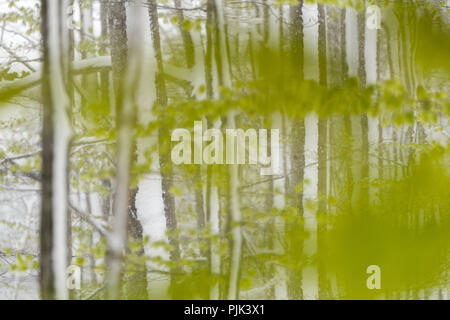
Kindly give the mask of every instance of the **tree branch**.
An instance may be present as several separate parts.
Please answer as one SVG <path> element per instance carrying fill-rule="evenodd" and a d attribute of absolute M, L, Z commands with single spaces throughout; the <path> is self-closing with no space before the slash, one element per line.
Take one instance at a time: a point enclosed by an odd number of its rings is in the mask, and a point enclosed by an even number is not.
<path fill-rule="evenodd" d="M 4 101 L 9 99 L 14 96 L 19 94 L 23 91 L 40 84 L 41 80 L 41 72 L 40 70 L 23 78 L 11 81 L 6 81 L 0 82 L 0 101 Z M 102 56 L 93 58 L 75 61 L 73 62 L 72 73 L 76 75 L 98 72 L 111 69 L 111 56 Z M 189 69 L 179 68 L 171 66 L 167 66 L 165 72 L 166 79 L 180 86 L 187 92 L 192 93 L 192 86 L 189 77 L 191 73 Z"/>

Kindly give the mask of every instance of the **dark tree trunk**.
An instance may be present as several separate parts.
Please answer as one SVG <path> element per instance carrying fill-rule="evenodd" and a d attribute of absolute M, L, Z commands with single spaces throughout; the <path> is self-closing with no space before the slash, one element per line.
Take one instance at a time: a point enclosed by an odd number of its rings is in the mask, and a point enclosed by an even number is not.
<path fill-rule="evenodd" d="M 41 8 L 42 23 L 41 27 L 43 56 L 42 81 L 43 116 L 42 139 L 42 168 L 40 238 L 40 269 L 39 278 L 41 299 L 65 299 L 69 298 L 65 281 L 67 264 L 70 258 L 70 253 L 68 233 L 70 229 L 69 220 L 68 199 L 69 183 L 68 179 L 69 163 L 68 158 L 72 134 L 69 116 L 70 106 L 70 97 L 68 93 L 70 73 L 70 39 L 64 15 L 67 11 L 68 1 L 49 1 L 43 0 Z"/>
<path fill-rule="evenodd" d="M 120 100 L 121 91 L 117 89 L 120 88 L 123 76 L 125 75 L 128 52 L 127 41 L 128 41 L 127 32 L 126 14 L 125 1 L 109 1 L 109 7 L 108 14 L 111 51 L 112 77 L 115 95 L 115 104 L 116 128 L 118 128 L 118 122 L 120 119 L 119 115 L 120 113 L 118 101 Z"/>
<path fill-rule="evenodd" d="M 104 25 L 106 12 L 102 12 L 102 31 L 104 37 L 106 32 L 105 28 L 109 27 L 110 32 L 113 84 L 115 95 L 116 133 L 124 124 L 124 120 L 122 107 L 123 101 L 123 91 L 124 85 L 123 80 L 126 74 L 128 55 L 127 19 L 126 12 L 125 1 L 113 1 L 109 3 L 108 17 L 109 25 Z M 136 196 L 138 191 L 138 187 L 129 187 L 127 223 L 126 231 L 128 235 L 136 242 L 143 246 L 143 229 L 137 215 L 136 200 Z M 124 278 L 127 288 L 126 293 L 128 298 L 133 299 L 147 299 L 147 271 L 145 263 L 138 265 L 136 270 L 130 277 Z M 102 75 L 102 82 L 103 90 L 107 90 L 101 95 L 108 95 L 109 87 L 108 74 Z M 132 137 L 132 162 L 137 162 L 137 147 L 136 142 Z M 142 256 L 145 252 L 142 248 L 137 254 Z M 135 126 L 135 120 L 131 120 L 130 126 Z M 101 9 L 106 11 L 106 8 Z M 116 183 L 121 183 L 117 180 Z"/>
<path fill-rule="evenodd" d="M 111 51 L 112 76 L 114 92 L 115 120 L 115 130 L 117 134 L 124 124 L 121 118 L 122 114 L 123 82 L 122 80 L 126 73 L 126 69 L 128 54 L 128 45 L 125 1 L 109 1 L 109 14 L 108 18 L 110 35 Z M 109 245 L 106 258 L 108 270 L 108 298 L 117 298 L 123 295 L 121 288 L 122 282 L 121 267 L 122 259 L 122 248 L 112 248 L 112 239 L 109 239 Z M 113 200 L 114 221 L 117 220 L 119 213 L 117 209 L 119 183 L 129 183 L 120 181 L 116 177 L 116 189 Z M 123 235 L 123 241 L 126 241 L 127 236 Z M 119 155 L 120 150 L 116 150 L 116 154 Z M 120 232 L 126 232 L 126 228 L 125 231 L 120 230 Z M 118 178 L 119 171 L 116 175 Z M 115 237 L 119 237 L 118 233 Z"/>
<path fill-rule="evenodd" d="M 298 211 L 299 215 L 303 218 L 304 211 L 303 204 L 303 189 L 305 162 L 305 122 L 302 114 L 293 120 L 292 127 L 292 143 L 291 162 L 293 174 L 291 178 L 289 194 L 292 199 L 292 204 Z M 290 14 L 291 28 L 290 28 L 292 63 L 293 74 L 292 76 L 294 83 L 301 85 L 304 78 L 304 50 L 303 15 L 302 10 L 303 4 L 303 0 L 299 0 L 297 4 L 290 7 Z M 304 231 L 303 224 L 300 220 L 300 223 L 295 223 L 291 226 L 288 226 L 289 233 L 298 235 L 293 242 L 292 248 L 290 248 L 290 253 L 293 258 L 298 257 L 303 258 L 303 235 Z M 289 296 L 293 299 L 303 299 L 302 280 L 302 268 L 300 267 L 289 274 Z M 301 265 L 303 261 L 301 259 L 297 265 Z M 300 185 L 301 191 L 297 191 Z"/>
<path fill-rule="evenodd" d="M 52 178 L 53 174 L 52 170 L 53 156 L 53 133 L 52 116 L 50 83 L 49 82 L 50 71 L 49 60 L 49 45 L 48 41 L 49 33 L 48 29 L 49 21 L 47 1 L 43 0 L 41 5 L 43 50 L 44 54 L 43 61 L 43 71 L 42 92 L 44 109 L 43 110 L 42 153 L 42 191 L 41 210 L 40 233 L 40 290 L 42 299 L 53 299 L 55 296 L 53 260 L 52 258 L 53 246 L 53 237 L 52 194 Z"/>
<path fill-rule="evenodd" d="M 183 43 L 186 56 L 187 67 L 190 68 L 194 67 L 195 59 L 194 46 L 192 38 L 190 32 L 184 27 L 184 23 L 185 19 L 183 11 L 181 8 L 181 0 L 174 0 L 175 6 L 177 12 L 178 22 L 179 27 Z"/>
<path fill-rule="evenodd" d="M 194 66 L 195 62 L 195 54 L 193 41 L 191 35 L 189 31 L 185 29 L 183 21 L 185 21 L 183 10 L 181 8 L 181 0 L 175 0 L 175 6 L 177 9 L 177 14 L 179 23 L 179 27 L 183 42 L 184 49 L 186 56 L 186 66 L 190 69 Z M 198 231 L 200 232 L 204 229 L 205 223 L 205 213 L 203 205 L 204 201 L 203 196 L 201 170 L 201 166 L 195 168 L 194 177 L 195 208 L 197 215 L 197 223 Z"/>
<path fill-rule="evenodd" d="M 147 279 L 147 272 L 146 263 L 142 262 L 137 265 L 134 272 L 127 281 L 128 282 L 127 295 L 127 299 L 138 300 L 148 300 L 148 293 L 147 288 L 148 284 Z M 144 245 L 143 228 L 141 223 L 137 215 L 136 200 L 136 196 L 138 192 L 138 187 L 137 187 L 130 190 L 130 208 L 127 223 L 127 232 L 140 247 L 140 249 L 134 253 L 141 257 L 145 254 L 143 246 Z"/>
<path fill-rule="evenodd" d="M 172 171 L 170 159 L 170 151 L 163 148 L 168 144 L 167 139 L 171 136 L 165 123 L 164 115 L 160 119 L 161 126 L 158 133 L 159 145 L 159 160 L 162 183 L 162 194 L 164 205 L 164 209 L 166 220 L 166 225 L 169 235 L 169 242 L 172 247 L 170 254 L 171 259 L 174 265 L 171 271 L 172 276 L 171 281 L 172 286 L 176 283 L 177 275 L 180 272 L 178 264 L 180 253 L 179 243 L 175 233 L 177 228 L 177 221 L 175 211 L 175 201 L 174 197 L 170 192 L 172 185 Z M 163 63 L 161 45 L 157 5 L 155 0 L 148 0 L 149 7 L 150 25 L 153 45 L 157 66 L 156 83 L 158 108 L 165 108 L 167 105 L 167 100 L 166 83 L 164 77 L 164 67 Z"/>

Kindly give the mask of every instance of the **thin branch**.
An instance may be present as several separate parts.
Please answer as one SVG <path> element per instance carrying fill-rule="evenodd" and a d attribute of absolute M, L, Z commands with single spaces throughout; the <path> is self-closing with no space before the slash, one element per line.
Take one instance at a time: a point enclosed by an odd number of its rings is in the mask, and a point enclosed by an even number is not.
<path fill-rule="evenodd" d="M 18 56 L 9 48 L 2 43 L 0 41 L 0 47 L 1 47 L 11 56 L 16 59 L 16 61 L 22 64 L 26 67 L 32 72 L 33 72 L 37 71 L 25 60 Z"/>
<path fill-rule="evenodd" d="M 78 208 L 74 206 L 70 201 L 69 204 L 69 208 L 76 214 L 81 218 L 93 226 L 95 230 L 97 230 L 101 235 L 106 237 L 108 233 L 108 232 L 104 226 L 99 222 L 92 218 L 92 215 L 84 212 Z"/>

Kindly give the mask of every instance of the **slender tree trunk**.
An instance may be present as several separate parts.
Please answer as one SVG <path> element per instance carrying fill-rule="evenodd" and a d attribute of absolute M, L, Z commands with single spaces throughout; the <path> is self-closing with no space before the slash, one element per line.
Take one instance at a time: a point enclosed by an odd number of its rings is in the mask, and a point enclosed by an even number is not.
<path fill-rule="evenodd" d="M 117 162 L 117 167 L 113 205 L 113 224 L 112 233 L 109 239 L 107 257 L 107 273 L 108 299 L 118 299 L 121 295 L 120 285 L 121 279 L 123 253 L 127 239 L 128 191 L 130 180 L 132 145 L 132 123 L 133 121 L 130 108 L 130 102 L 124 100 L 124 85 L 123 78 L 126 73 L 128 54 L 127 42 L 128 42 L 125 1 L 110 1 L 109 6 L 109 23 L 111 43 L 111 49 L 113 81 L 115 96 L 115 108 L 116 124 L 117 146 L 116 156 Z"/>
<path fill-rule="evenodd" d="M 90 38 L 93 32 L 93 5 L 92 1 L 87 2 L 83 1 L 80 1 L 81 30 L 80 34 L 80 38 L 81 42 L 92 41 Z M 82 90 L 81 103 L 83 108 L 87 107 L 87 104 L 93 101 L 97 100 L 97 94 L 98 84 L 97 73 L 87 75 L 82 75 L 82 85 L 81 83 Z M 86 50 L 82 50 L 81 54 L 83 59 L 91 58 L 95 56 L 95 54 Z"/>
<path fill-rule="evenodd" d="M 87 262 L 84 268 L 86 271 L 86 277 L 85 277 L 87 285 L 96 285 L 95 262 L 95 258 L 93 253 L 89 253 L 87 258 Z M 85 230 L 88 243 L 88 247 L 92 248 L 94 244 L 94 237 L 93 230 L 89 224 L 84 223 L 84 230 Z M 93 210 L 92 201 L 92 194 L 88 192 L 84 194 L 86 205 L 86 211 L 92 215 L 94 214 Z"/>
<path fill-rule="evenodd" d="M 126 16 L 125 1 L 118 1 L 110 0 L 108 10 L 109 29 L 111 50 L 112 77 L 115 96 L 115 108 L 114 113 L 116 116 L 116 128 L 118 128 L 119 117 L 120 111 L 117 102 L 121 98 L 118 96 L 122 93 L 117 89 L 121 87 L 122 78 L 125 74 L 126 64 L 128 52 L 127 41 L 128 43 Z"/>
<path fill-rule="evenodd" d="M 292 124 L 292 132 L 291 169 L 293 173 L 290 183 L 290 195 L 293 201 L 292 205 L 297 209 L 300 217 L 303 218 L 303 189 L 305 162 L 305 121 L 302 114 L 302 119 L 295 119 Z M 304 78 L 304 52 L 303 15 L 302 11 L 303 7 L 303 0 L 299 0 L 297 4 L 290 7 L 290 15 L 291 27 L 290 31 L 293 75 L 293 82 L 301 84 Z M 303 297 L 302 286 L 302 267 L 290 273 L 289 290 L 289 297 L 295 299 L 300 299 Z M 289 227 L 300 231 L 300 235 L 297 239 L 293 240 L 293 245 L 290 249 L 290 253 L 293 258 L 298 256 L 303 257 L 303 224 L 300 220 L 300 223 L 295 223 Z M 292 234 L 298 234 L 293 230 L 291 230 Z M 304 261 L 300 260 L 299 265 Z"/>
<path fill-rule="evenodd" d="M 228 198 L 230 217 L 229 221 L 231 228 L 231 257 L 229 274 L 228 293 L 228 299 L 233 300 L 238 299 L 239 293 L 240 263 L 241 263 L 242 247 L 241 215 L 238 190 L 238 165 L 232 163 L 229 167 L 229 183 Z M 214 18 L 213 22 L 214 28 L 214 48 L 218 82 L 219 86 L 231 87 L 230 61 L 227 52 L 226 28 L 224 6 L 222 0 L 212 0 L 208 5 Z M 226 123 L 228 128 L 232 129 L 236 127 L 234 111 L 230 111 L 227 116 L 226 120 L 222 118 L 222 123 Z"/>
<path fill-rule="evenodd" d="M 286 206 L 286 195 L 289 191 L 289 177 L 287 171 L 287 160 L 286 162 L 287 146 L 282 138 L 286 136 L 286 131 L 285 110 L 283 110 L 273 115 L 273 126 L 281 132 L 281 140 L 279 153 L 284 155 L 281 175 L 281 179 L 274 180 L 274 188 L 275 190 L 273 203 L 275 208 L 280 211 L 284 210 Z M 274 296 L 276 300 L 288 300 L 288 280 L 289 274 L 287 273 L 286 266 L 276 264 L 274 269 L 276 281 L 274 287 Z M 284 247 L 287 231 L 285 220 L 282 216 L 277 215 L 274 220 L 274 229 L 275 233 L 273 239 L 273 247 L 275 252 L 281 256 L 289 254 Z M 286 82 L 285 76 L 284 29 L 283 5 L 279 6 L 279 48 L 280 70 L 280 83 L 283 88 Z M 282 159 L 277 160 L 281 162 Z M 283 109 L 286 107 L 282 106 Z"/>
<path fill-rule="evenodd" d="M 74 121 L 71 115 L 74 114 L 75 108 L 75 92 L 73 84 L 74 82 L 74 75 L 71 67 L 70 67 L 75 59 L 75 43 L 74 32 L 73 28 L 68 30 L 69 38 L 69 53 L 68 55 L 70 63 L 69 68 L 69 76 L 67 82 L 68 94 L 70 102 L 70 110 L 69 115 L 72 128 L 74 127 Z M 73 242 L 72 235 L 72 211 L 69 209 L 66 222 L 67 228 L 67 246 L 68 250 L 67 257 L 67 264 L 70 266 L 72 262 L 73 253 L 72 246 Z M 68 170 L 68 201 L 70 204 L 70 195 L 72 191 L 70 170 Z M 75 295 L 73 291 L 69 291 L 69 299 L 73 299 Z M 75 0 L 69 0 L 68 5 L 73 7 Z M 70 164 L 71 145 L 68 155 L 68 161 Z M 73 16 L 69 16 L 69 18 L 73 19 Z"/>
<path fill-rule="evenodd" d="M 67 29 L 65 17 L 69 1 L 43 0 L 41 8 L 42 13 L 43 65 L 42 95 L 44 108 L 43 113 L 42 150 L 42 186 L 40 236 L 40 275 L 39 275 L 41 295 L 42 299 L 68 299 L 68 294 L 66 283 L 66 270 L 68 258 L 67 238 L 68 196 L 68 174 L 69 166 L 68 155 L 72 133 L 68 112 L 70 108 L 70 99 L 68 93 L 70 57 L 69 33 Z"/>
<path fill-rule="evenodd" d="M 238 164 L 231 164 L 229 167 L 229 199 L 230 220 L 231 232 L 231 257 L 229 274 L 228 293 L 228 299 L 233 300 L 238 299 L 239 293 L 240 269 L 242 250 L 242 236 L 240 204 L 238 190 Z M 215 17 L 214 23 L 215 37 L 215 54 L 218 77 L 218 84 L 231 88 L 230 60 L 227 51 L 226 26 L 223 0 L 215 0 L 210 5 Z M 227 116 L 226 121 L 228 128 L 232 129 L 236 127 L 234 111 L 230 111 Z"/>
<path fill-rule="evenodd" d="M 185 51 L 187 67 L 190 69 L 194 66 L 195 61 L 194 46 L 192 38 L 190 33 L 184 26 L 185 19 L 183 11 L 181 5 L 181 0 L 174 0 L 175 7 L 177 10 L 176 9 L 178 20 L 178 24 L 180 31 Z"/>
<path fill-rule="evenodd" d="M 275 281 L 274 288 L 274 298 L 277 300 L 288 300 L 288 280 L 285 266 L 283 265 L 276 264 L 274 270 Z M 273 247 L 274 252 L 279 255 L 282 256 L 286 254 L 284 247 L 284 240 L 286 236 L 286 231 L 284 218 L 278 215 L 274 217 L 274 222 Z M 275 191 L 273 194 L 273 207 L 279 211 L 281 211 L 286 208 L 285 198 L 286 194 L 285 181 L 287 178 L 287 174 L 284 167 L 281 176 L 276 179 L 273 184 Z M 282 122 L 283 113 L 278 113 L 273 116 L 273 128 L 280 130 L 282 137 L 284 133 Z M 278 155 L 283 155 L 285 151 L 285 145 L 282 138 L 279 147 L 280 149 Z M 272 154 L 272 162 L 275 154 Z M 277 160 L 281 162 L 281 159 Z"/>
<path fill-rule="evenodd" d="M 108 272 L 107 276 L 108 294 L 109 299 L 117 299 L 121 294 L 120 286 L 123 254 L 126 247 L 128 231 L 135 241 L 142 241 L 142 227 L 137 217 L 135 203 L 137 189 L 130 189 L 132 178 L 130 173 L 136 152 L 136 147 L 134 139 L 134 133 L 136 120 L 135 99 L 135 94 L 140 73 L 140 65 L 142 61 L 142 47 L 140 43 L 142 39 L 139 28 L 135 27 L 128 41 L 125 3 L 121 1 L 111 1 L 109 9 L 109 24 L 111 32 L 111 51 L 113 67 L 113 81 L 115 92 L 117 147 L 116 155 L 117 159 L 117 165 L 114 201 L 113 205 L 114 221 L 110 238 L 107 258 Z M 140 298 L 146 298 L 146 267 L 142 266 L 136 273 L 139 281 L 145 288 L 137 291 Z M 132 19 L 138 19 L 137 8 L 132 6 Z M 128 42 L 131 48 L 128 55 Z"/>
<path fill-rule="evenodd" d="M 222 0 L 208 0 L 207 5 L 207 36 L 206 69 L 207 85 L 211 86 L 209 96 L 213 95 L 212 85 L 208 83 L 212 78 L 212 69 L 212 52 L 214 52 L 215 62 L 217 73 L 217 82 L 219 86 L 231 87 L 231 80 L 229 55 L 227 53 L 227 42 L 225 28 L 225 19 L 224 8 Z M 242 237 L 240 223 L 241 218 L 238 191 L 238 169 L 237 165 L 229 165 L 230 169 L 228 173 L 230 182 L 228 191 L 229 225 L 233 225 L 231 232 L 231 258 L 229 274 L 228 293 L 227 295 L 229 299 L 237 299 L 239 290 L 240 262 L 242 251 Z M 211 228 L 217 232 L 219 231 L 218 226 L 219 220 L 217 207 L 213 201 L 215 198 L 213 192 L 218 192 L 218 188 L 213 188 L 211 183 L 210 188 L 210 200 L 209 217 L 211 224 Z M 210 245 L 211 272 L 215 276 L 220 268 L 220 260 L 217 256 L 217 247 Z M 222 124 L 227 123 L 228 128 L 235 128 L 235 116 L 232 110 L 227 116 L 226 120 L 222 117 Z M 217 286 L 212 286 L 211 291 L 211 296 L 217 296 Z M 208 177 L 208 181 L 213 181 L 212 177 Z M 214 93 L 218 96 L 218 92 Z"/>
<path fill-rule="evenodd" d="M 344 131 L 344 138 L 345 152 L 344 156 L 345 168 L 345 174 L 346 178 L 345 182 L 347 187 L 346 190 L 346 200 L 349 211 L 351 211 L 353 188 L 352 158 L 352 151 L 353 147 L 352 136 L 352 131 L 351 116 L 348 111 L 343 117 Z M 348 79 L 349 75 L 349 66 L 347 62 L 347 25 L 346 25 L 348 17 L 347 8 L 342 8 L 341 15 L 341 65 L 342 79 L 343 83 Z"/>
<path fill-rule="evenodd" d="M 170 254 L 171 261 L 175 264 L 171 271 L 172 276 L 171 281 L 172 285 L 176 283 L 177 275 L 180 271 L 178 264 L 180 253 L 179 243 L 176 235 L 177 221 L 175 211 L 175 200 L 170 191 L 172 184 L 172 171 L 170 159 L 170 151 L 164 148 L 167 144 L 170 135 L 163 115 L 160 119 L 161 126 L 158 132 L 159 149 L 159 161 L 162 183 L 162 192 L 166 222 L 166 226 L 169 233 L 169 242 L 172 247 Z M 164 69 L 161 46 L 160 33 L 158 17 L 158 12 L 156 0 L 148 0 L 151 32 L 154 52 L 157 64 L 156 82 L 157 96 L 157 102 L 160 108 L 165 108 L 167 105 L 167 100 L 166 83 L 164 77 Z"/>
<path fill-rule="evenodd" d="M 361 193 L 360 200 L 362 205 L 367 204 L 369 200 L 369 143 L 368 130 L 369 132 L 368 116 L 366 112 L 360 115 L 361 136 L 361 142 L 362 140 L 361 149 Z M 358 55 L 358 59 L 359 63 L 358 68 L 358 75 L 361 89 L 365 87 L 367 82 L 365 50 L 365 32 L 366 30 L 365 3 L 362 11 L 358 13 L 358 42 L 359 46 Z"/>
<path fill-rule="evenodd" d="M 326 215 L 327 209 L 327 139 L 327 132 L 328 130 L 327 119 L 320 116 L 318 123 L 318 192 L 319 202 L 317 216 L 318 214 L 318 243 L 319 265 L 318 269 L 319 275 L 319 297 L 324 300 L 327 296 L 327 281 L 324 263 L 321 261 L 320 254 L 321 251 L 326 252 L 324 237 L 327 227 L 325 221 L 321 217 Z M 319 81 L 322 86 L 327 86 L 327 65 L 326 42 L 326 19 L 325 8 L 323 4 L 318 4 L 319 26 Z"/>
<path fill-rule="evenodd" d="M 216 5 L 214 0 L 207 0 L 206 41 L 205 66 L 205 76 L 207 99 L 211 100 L 214 98 L 213 73 L 214 40 L 215 34 L 215 7 Z M 216 176 L 212 166 L 207 166 L 206 205 L 206 220 L 209 224 L 211 229 L 211 235 L 217 239 L 220 232 L 219 209 L 219 190 L 217 185 Z M 218 240 L 214 240 L 208 239 L 208 255 L 210 272 L 212 279 L 212 283 L 210 289 L 209 298 L 214 300 L 220 298 L 220 291 L 219 278 L 221 267 L 221 261 L 219 253 L 219 249 Z M 213 119 L 207 119 L 209 125 Z"/>
<path fill-rule="evenodd" d="M 100 12 L 101 32 L 101 36 L 100 55 L 107 55 L 108 53 L 107 40 L 108 42 L 108 16 L 109 6 L 107 2 L 103 0 L 100 0 Z M 100 96 L 102 105 L 108 106 L 109 110 L 109 114 L 113 114 L 114 102 L 110 98 L 110 71 L 102 71 L 100 74 Z M 111 206 L 112 196 L 109 194 L 104 196 L 102 207 L 103 209 L 103 220 L 108 221 L 111 215 Z M 108 190 L 110 190 L 112 186 L 111 180 L 110 178 L 106 178 L 102 180 L 102 185 Z M 111 148 L 106 147 L 108 152 L 110 152 Z"/>
<path fill-rule="evenodd" d="M 175 6 L 177 10 L 178 24 L 182 38 L 183 42 L 184 49 L 186 56 L 186 65 L 188 69 L 193 68 L 195 63 L 195 53 L 194 46 L 191 34 L 184 26 L 184 22 L 185 20 L 183 11 L 181 7 L 181 0 L 175 0 Z M 195 168 L 194 177 L 195 208 L 197 215 L 197 225 L 199 233 L 203 231 L 205 224 L 205 214 L 203 204 L 204 203 L 203 194 L 201 171 L 201 166 Z"/>
<path fill-rule="evenodd" d="M 398 133 L 396 128 L 394 126 L 393 129 L 393 168 L 394 166 L 393 175 L 394 181 L 396 181 L 399 177 L 398 170 L 399 166 L 398 164 L 399 160 L 398 151 Z"/>
<path fill-rule="evenodd" d="M 231 164 L 229 173 L 230 177 L 230 196 L 231 228 L 232 244 L 231 257 L 229 281 L 228 294 L 228 300 L 235 300 L 239 298 L 239 291 L 240 273 L 242 250 L 242 229 L 241 225 L 242 221 L 238 191 L 238 164 Z M 231 111 L 228 116 L 228 128 L 236 128 L 235 123 L 235 115 Z"/>
<path fill-rule="evenodd" d="M 270 5 L 268 0 L 263 0 L 263 41 L 266 46 L 268 43 L 270 32 L 270 25 L 269 21 L 270 15 L 270 9 L 269 7 Z"/>
<path fill-rule="evenodd" d="M 108 6 L 106 1 L 100 0 L 100 12 L 101 32 L 101 36 L 100 55 L 108 55 L 107 48 L 107 43 L 106 45 L 108 34 Z M 109 78 L 109 71 L 102 71 L 100 75 L 101 104 L 109 106 L 110 105 L 109 92 L 110 83 Z"/>
<path fill-rule="evenodd" d="M 135 254 L 142 257 L 145 253 L 143 247 L 144 243 L 143 228 L 137 214 L 136 199 L 138 191 L 138 187 L 130 189 L 129 204 L 129 212 L 127 224 L 127 232 L 140 247 L 140 248 Z M 148 300 L 147 281 L 147 269 L 145 261 L 136 265 L 134 272 L 127 281 L 128 288 L 127 289 L 127 298 L 134 300 Z M 136 154 L 136 147 L 135 147 L 134 154 Z M 138 159 L 134 159 L 135 163 Z"/>
<path fill-rule="evenodd" d="M 213 44 L 214 26 L 215 4 L 214 0 L 207 0 L 206 27 L 206 42 L 205 65 L 205 75 L 206 87 L 207 99 L 213 99 L 213 51 L 214 49 Z"/>
<path fill-rule="evenodd" d="M 209 180 L 207 196 L 208 202 L 208 207 L 209 213 L 208 220 L 210 224 L 211 232 L 211 236 L 215 238 L 209 241 L 209 252 L 210 272 L 212 276 L 213 280 L 213 284 L 211 285 L 209 298 L 212 300 L 217 300 L 220 296 L 220 285 L 219 278 L 221 267 L 221 263 L 220 256 L 219 252 L 220 248 L 218 237 L 220 233 L 219 209 L 219 192 L 216 180 L 215 182 L 215 176 L 212 172 L 212 169 L 209 165 L 208 170 L 208 176 Z"/>
<path fill-rule="evenodd" d="M 378 175 L 379 179 L 384 180 L 384 159 L 385 155 L 384 148 L 384 136 L 383 138 L 384 132 L 383 127 L 381 121 L 381 117 L 379 117 L 378 128 Z M 381 80 L 382 70 L 382 54 L 381 56 L 382 50 L 382 42 L 383 38 L 382 37 L 382 30 L 378 30 L 377 35 L 377 51 L 376 55 L 377 55 L 376 61 L 377 65 L 377 79 Z M 380 196 L 382 191 L 380 190 Z"/>

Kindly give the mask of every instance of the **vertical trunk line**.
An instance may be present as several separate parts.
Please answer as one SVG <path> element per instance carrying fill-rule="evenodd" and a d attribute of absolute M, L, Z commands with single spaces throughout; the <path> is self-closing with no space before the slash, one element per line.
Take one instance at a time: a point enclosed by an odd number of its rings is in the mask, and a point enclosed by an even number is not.
<path fill-rule="evenodd" d="M 180 256 L 180 251 L 178 239 L 176 235 L 177 223 L 175 208 L 175 201 L 174 197 L 170 192 L 172 185 L 172 170 L 170 160 L 170 150 L 162 149 L 167 143 L 167 138 L 171 136 L 165 123 L 164 115 L 160 116 L 161 126 L 158 131 L 159 151 L 159 160 L 162 182 L 162 191 L 166 221 L 166 226 L 169 233 L 169 242 L 173 248 L 170 254 L 171 260 L 175 263 L 171 271 L 171 286 L 176 283 L 180 270 L 178 263 Z M 151 32 L 154 51 L 157 64 L 156 84 L 157 92 L 157 100 L 159 107 L 164 109 L 167 105 L 167 98 L 166 85 L 164 77 L 164 69 L 162 55 L 157 5 L 156 0 L 148 0 Z"/>
<path fill-rule="evenodd" d="M 290 183 L 290 190 L 288 191 L 292 200 L 292 206 L 298 209 L 299 218 L 296 222 L 288 226 L 288 233 L 294 235 L 299 234 L 296 230 L 300 231 L 300 235 L 293 240 L 293 245 L 289 249 L 289 253 L 292 259 L 296 259 L 298 256 L 303 257 L 303 242 L 304 224 L 302 220 L 304 216 L 303 199 L 303 189 L 305 165 L 305 125 L 304 114 L 299 114 L 300 119 L 295 119 L 292 124 L 292 133 L 291 169 L 293 174 Z M 297 4 L 290 6 L 290 28 L 291 52 L 292 56 L 291 59 L 293 72 L 292 76 L 293 82 L 301 85 L 304 79 L 304 48 L 303 15 L 302 11 L 303 7 L 303 0 L 298 0 Z M 293 299 L 303 299 L 303 294 L 302 283 L 303 285 L 302 269 L 301 267 L 289 273 L 289 297 Z M 298 264 L 301 265 L 303 261 Z"/>
<path fill-rule="evenodd" d="M 317 237 L 318 245 L 318 253 L 322 252 L 326 252 L 324 237 L 327 228 L 325 220 L 327 209 L 327 142 L 328 120 L 319 114 L 318 127 L 318 209 L 317 213 L 318 227 L 318 233 Z M 319 31 L 318 47 L 319 53 L 319 81 L 322 86 L 327 87 L 327 67 L 326 44 L 326 19 L 325 6 L 319 2 L 318 7 Z M 326 299 L 328 292 L 328 284 L 324 263 L 319 256 L 318 268 L 319 276 L 319 299 Z"/>

